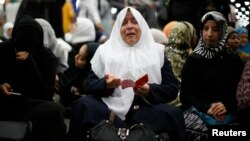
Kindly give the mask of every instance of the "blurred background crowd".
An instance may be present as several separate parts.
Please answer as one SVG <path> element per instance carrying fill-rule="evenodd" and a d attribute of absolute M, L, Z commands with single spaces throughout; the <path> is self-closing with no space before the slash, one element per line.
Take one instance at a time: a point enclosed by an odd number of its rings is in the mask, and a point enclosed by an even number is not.
<path fill-rule="evenodd" d="M 0 0 L 0 24 L 1 30 L 0 35 L 4 35 L 4 24 L 8 22 L 8 27 L 15 22 L 16 18 L 23 14 L 28 14 L 35 18 L 42 18 L 47 20 L 52 26 L 55 31 L 56 36 L 67 40 L 68 34 L 74 30 L 74 24 L 76 21 L 77 17 L 85 17 L 89 19 L 94 23 L 97 34 L 97 38 L 101 41 L 105 41 L 105 38 L 108 38 L 114 21 L 118 12 L 127 5 L 134 7 L 140 11 L 148 23 L 151 28 L 155 28 L 163 30 L 164 26 L 171 21 L 185 21 L 189 22 L 197 29 L 198 29 L 199 20 L 203 14 L 208 11 L 215 10 L 221 12 L 228 21 L 229 25 L 235 28 L 238 27 L 247 27 L 249 30 L 249 15 L 250 5 L 248 0 L 93 0 L 89 1 L 83 0 Z M 197 30 L 197 35 L 199 36 L 199 31 Z"/>

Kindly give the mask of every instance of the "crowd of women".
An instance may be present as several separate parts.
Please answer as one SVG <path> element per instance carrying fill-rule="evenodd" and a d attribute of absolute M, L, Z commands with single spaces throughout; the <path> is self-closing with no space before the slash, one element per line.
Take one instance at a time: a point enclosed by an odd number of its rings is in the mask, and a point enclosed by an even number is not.
<path fill-rule="evenodd" d="M 35 19 L 25 15 L 20 16 L 15 23 L 11 38 L 4 41 L 0 44 L 0 91 L 0 120 L 32 121 L 32 133 L 31 140 L 62 141 L 84 141 L 88 139 L 88 131 L 102 120 L 108 120 L 112 110 L 115 114 L 114 126 L 121 128 L 128 128 L 137 123 L 141 123 L 150 128 L 159 136 L 169 136 L 165 140 L 176 141 L 182 141 L 187 140 L 187 129 L 209 134 L 208 129 L 214 126 L 237 125 L 243 130 L 249 130 L 249 87 L 249 67 L 248 54 L 240 55 L 243 45 L 239 45 L 239 34 L 237 30 L 228 28 L 227 21 L 223 15 L 216 11 L 207 12 L 200 20 L 200 37 L 196 37 L 196 30 L 191 23 L 184 21 L 175 21 L 165 27 L 162 33 L 153 33 L 141 13 L 133 7 L 125 7 L 118 14 L 109 37 L 100 43 L 95 42 L 96 34 L 84 36 L 90 30 L 95 31 L 95 25 L 86 18 L 76 19 L 77 24 L 72 35 L 69 36 L 69 42 L 56 37 L 51 25 L 45 19 Z M 70 120 L 68 132 L 64 123 L 65 107 L 71 107 L 69 115 Z M 54 93 L 60 94 L 61 100 L 57 103 L 53 102 Z M 147 77 L 140 83 L 134 82 L 142 77 Z M 22 96 L 15 96 L 10 92 L 20 93 Z M 65 52 L 59 52 L 60 44 Z M 57 59 L 66 55 L 66 59 Z M 194 138 L 202 139 L 201 135 Z M 231 42 L 236 37 L 236 43 Z M 241 95 L 246 96 L 244 100 Z"/>

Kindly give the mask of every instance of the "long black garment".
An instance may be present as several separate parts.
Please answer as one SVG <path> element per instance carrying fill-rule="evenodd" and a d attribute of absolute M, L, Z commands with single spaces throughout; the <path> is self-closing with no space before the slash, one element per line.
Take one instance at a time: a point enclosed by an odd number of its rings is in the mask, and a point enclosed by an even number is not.
<path fill-rule="evenodd" d="M 62 6 L 64 5 L 65 1 L 66 0 L 22 0 L 18 10 L 15 22 L 23 15 L 28 15 L 32 17 L 33 18 L 42 18 L 47 20 L 52 26 L 55 31 L 56 37 L 60 38 L 64 38 L 64 36 L 62 24 Z"/>
<path fill-rule="evenodd" d="M 64 122 L 64 109 L 59 105 L 53 102 L 52 100 L 54 92 L 54 85 L 57 62 L 56 63 L 56 58 L 51 51 L 43 46 L 43 32 L 41 27 L 35 20 L 27 16 L 23 16 L 14 27 L 12 39 L 0 44 L 0 86 L 4 83 L 9 83 L 14 92 L 22 93 L 22 96 L 9 96 L 0 92 L 0 120 L 28 121 L 32 121 L 32 136 L 31 140 L 36 141 L 62 141 L 66 131 L 66 128 Z M 23 61 L 16 60 L 16 51 L 25 51 L 29 53 L 29 55 L 27 59 Z"/>
<path fill-rule="evenodd" d="M 243 68 L 243 63 L 238 56 L 232 53 L 228 52 L 228 50 L 224 48 L 224 52 L 220 55 L 212 59 L 206 59 L 196 54 L 192 54 L 186 61 L 183 68 L 182 74 L 182 78 L 180 98 L 184 108 L 187 108 L 191 106 L 194 106 L 205 114 L 210 107 L 210 104 L 217 101 L 221 101 L 225 106 L 229 113 L 230 113 L 236 110 L 236 88 L 240 78 Z"/>

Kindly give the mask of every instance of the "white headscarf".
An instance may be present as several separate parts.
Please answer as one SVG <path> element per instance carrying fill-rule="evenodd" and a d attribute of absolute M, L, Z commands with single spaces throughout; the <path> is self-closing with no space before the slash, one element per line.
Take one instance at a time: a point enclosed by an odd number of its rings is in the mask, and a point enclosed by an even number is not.
<path fill-rule="evenodd" d="M 3 26 L 3 35 L 6 39 L 10 39 L 12 37 L 8 35 L 8 30 L 12 28 L 13 30 L 14 24 L 11 22 L 6 22 Z"/>
<path fill-rule="evenodd" d="M 167 44 L 168 40 L 167 36 L 165 35 L 163 31 L 156 28 L 152 28 L 150 29 L 152 34 L 155 41 L 156 42 L 161 44 L 165 44 L 163 45 Z"/>
<path fill-rule="evenodd" d="M 35 20 L 40 24 L 43 29 L 44 40 L 43 42 L 45 47 L 50 48 L 57 58 L 58 60 L 57 74 L 59 72 L 63 72 L 69 67 L 68 64 L 68 53 L 71 51 L 72 47 L 66 42 L 60 38 L 57 38 L 55 34 L 55 32 L 53 28 L 49 22 L 44 19 L 40 18 L 36 18 Z"/>
<path fill-rule="evenodd" d="M 35 20 L 40 24 L 43 29 L 44 41 L 44 46 L 48 48 L 51 48 L 53 50 L 55 47 L 57 43 L 57 40 L 54 29 L 53 28 L 50 24 L 49 22 L 44 19 L 40 18 L 36 18 Z"/>
<path fill-rule="evenodd" d="M 96 40 L 95 39 L 95 32 L 96 34 L 94 23 L 90 20 L 86 18 L 82 17 L 77 17 L 76 24 L 76 28 L 72 34 L 72 38 L 70 40 L 71 43 L 74 44 L 85 42 L 92 41 Z"/>
<path fill-rule="evenodd" d="M 116 22 L 114 24 L 109 40 L 107 41 L 98 48 L 94 56 L 91 61 L 93 71 L 99 78 L 103 78 L 105 74 L 111 74 L 116 76 L 120 78 L 121 80 L 126 79 L 136 80 L 145 74 L 148 74 L 149 79 L 149 83 L 153 83 L 160 84 L 162 80 L 161 71 L 164 61 L 164 46 L 155 42 L 148 26 L 146 22 L 143 18 L 141 14 L 135 9 L 131 7 L 126 7 L 118 14 Z M 134 97 L 134 93 L 133 88 L 120 89 L 122 87 L 117 87 L 111 97 L 103 98 L 101 99 L 106 103 L 110 110 L 116 113 L 120 118 L 124 120 L 127 113 L 129 109 L 132 104 Z M 120 31 L 122 24 L 128 10 L 129 9 L 139 25 L 142 33 L 140 39 L 135 45 L 131 46 L 125 43 L 121 36 Z"/>

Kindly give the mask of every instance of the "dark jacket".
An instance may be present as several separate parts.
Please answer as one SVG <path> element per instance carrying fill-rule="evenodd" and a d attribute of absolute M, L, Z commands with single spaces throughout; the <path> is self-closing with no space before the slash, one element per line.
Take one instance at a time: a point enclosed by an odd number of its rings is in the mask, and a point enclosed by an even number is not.
<path fill-rule="evenodd" d="M 194 53 L 189 57 L 187 59 L 184 65 L 182 72 L 182 79 L 180 95 L 180 99 L 182 103 L 184 108 L 187 108 L 191 106 L 195 107 L 202 112 L 207 113 L 207 111 L 210 107 L 210 104 L 219 101 L 223 103 L 229 113 L 234 111 L 236 108 L 236 101 L 235 97 L 236 93 L 236 88 L 240 78 L 242 71 L 243 67 L 243 63 L 240 58 L 236 55 L 229 52 L 226 48 L 222 54 L 212 59 L 206 59 Z"/>

